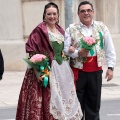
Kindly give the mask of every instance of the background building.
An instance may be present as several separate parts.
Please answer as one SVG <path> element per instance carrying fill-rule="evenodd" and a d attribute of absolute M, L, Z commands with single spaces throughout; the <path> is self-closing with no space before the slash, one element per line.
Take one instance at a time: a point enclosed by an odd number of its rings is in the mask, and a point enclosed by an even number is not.
<path fill-rule="evenodd" d="M 59 24 L 65 29 L 70 23 L 79 21 L 78 20 L 77 12 L 78 6 L 78 5 L 82 0 L 0 0 L 0 47 L 2 51 L 5 63 L 5 70 L 12 71 L 21 71 L 26 69 L 26 64 L 23 60 L 24 57 L 26 57 L 25 50 L 25 43 L 29 35 L 35 26 L 36 26 L 42 21 L 44 5 L 49 2 L 51 1 L 56 3 L 59 7 L 60 11 L 60 17 Z M 119 47 L 120 43 L 120 11 L 119 13 L 120 5 L 120 0 L 88 0 L 93 3 L 95 10 L 95 14 L 94 19 L 102 21 L 106 24 L 110 31 L 112 36 L 116 51 L 117 55 L 117 64 L 120 65 Z"/>

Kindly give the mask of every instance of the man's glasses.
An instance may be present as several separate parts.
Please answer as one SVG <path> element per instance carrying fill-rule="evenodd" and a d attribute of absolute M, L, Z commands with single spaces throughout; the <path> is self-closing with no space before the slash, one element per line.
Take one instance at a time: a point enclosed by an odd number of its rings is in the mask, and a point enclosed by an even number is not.
<path fill-rule="evenodd" d="M 80 13 L 84 13 L 85 15 L 86 11 L 88 13 L 90 13 L 94 10 L 88 9 L 86 10 L 80 10 Z"/>

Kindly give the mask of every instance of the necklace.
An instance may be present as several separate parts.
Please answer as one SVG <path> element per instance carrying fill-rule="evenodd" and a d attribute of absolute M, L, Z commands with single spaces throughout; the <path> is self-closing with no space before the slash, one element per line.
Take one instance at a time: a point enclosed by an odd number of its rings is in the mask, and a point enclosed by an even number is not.
<path fill-rule="evenodd" d="M 50 27 L 47 25 L 48 30 L 54 33 L 58 32 L 57 31 L 56 27 L 54 26 L 55 27 Z"/>

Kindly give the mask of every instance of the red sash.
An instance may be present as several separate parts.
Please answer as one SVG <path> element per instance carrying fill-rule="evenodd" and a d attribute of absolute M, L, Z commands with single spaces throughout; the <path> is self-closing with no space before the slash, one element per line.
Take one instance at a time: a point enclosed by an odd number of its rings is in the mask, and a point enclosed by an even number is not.
<path fill-rule="evenodd" d="M 98 67 L 97 62 L 97 56 L 90 56 L 92 57 L 87 57 L 87 61 L 84 63 L 83 64 L 83 68 L 81 69 L 76 68 L 72 67 L 71 68 L 74 74 L 74 82 L 76 86 L 76 82 L 78 79 L 78 71 L 80 70 L 86 72 L 92 72 L 97 71 L 102 69 L 102 67 Z"/>

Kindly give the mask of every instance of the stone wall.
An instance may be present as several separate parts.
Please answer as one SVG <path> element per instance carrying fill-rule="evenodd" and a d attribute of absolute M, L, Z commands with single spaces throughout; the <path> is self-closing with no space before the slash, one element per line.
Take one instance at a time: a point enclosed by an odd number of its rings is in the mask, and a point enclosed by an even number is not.
<path fill-rule="evenodd" d="M 18 70 L 19 71 L 24 70 L 25 66 L 24 61 L 23 63 L 23 58 L 25 55 L 25 45 L 23 37 L 23 27 L 22 14 L 21 1 L 19 0 L 0 0 L 0 48 L 3 54 L 5 66 L 5 70 L 10 70 L 10 71 L 14 70 Z"/>
<path fill-rule="evenodd" d="M 5 63 L 5 70 L 14 71 L 21 71 L 26 69 L 26 65 L 24 61 L 23 60 L 24 57 L 26 57 L 25 50 L 25 43 L 29 35 L 35 26 L 36 26 L 42 21 L 44 5 L 50 1 L 52 1 L 56 3 L 59 7 L 60 11 L 60 20 L 59 24 L 65 29 L 65 15 L 64 4 L 64 0 L 10 0 L 0 0 L 0 9 L 1 7 L 0 14 L 0 47 L 2 51 Z M 117 62 L 119 65 L 120 61 L 119 53 L 120 35 L 120 11 L 119 13 L 120 5 L 120 1 L 118 0 L 90 0 L 93 4 L 95 9 L 95 14 L 94 19 L 97 20 L 103 21 L 108 27 L 111 33 L 115 47 L 117 55 Z M 73 21 L 76 22 L 79 20 L 77 14 L 78 5 L 82 0 L 72 0 L 73 5 L 72 9 L 73 15 Z"/>

